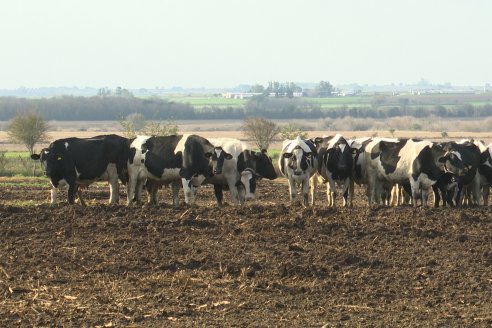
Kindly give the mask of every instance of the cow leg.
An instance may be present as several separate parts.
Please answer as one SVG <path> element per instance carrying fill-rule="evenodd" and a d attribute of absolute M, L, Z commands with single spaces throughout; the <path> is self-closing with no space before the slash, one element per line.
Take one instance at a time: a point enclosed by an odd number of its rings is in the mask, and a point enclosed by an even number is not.
<path fill-rule="evenodd" d="M 179 205 L 179 194 L 180 182 L 178 181 L 174 181 L 172 182 L 171 183 L 171 187 L 173 199 L 173 205 L 174 207 L 178 207 Z"/>
<path fill-rule="evenodd" d="M 478 171 L 477 172 L 471 186 L 472 191 L 473 203 L 475 205 L 480 205 L 480 193 L 481 195 L 480 188 L 480 175 Z"/>
<path fill-rule="evenodd" d="M 57 192 L 57 188 L 53 187 L 51 189 L 51 197 L 50 206 L 55 206 L 56 204 Z"/>
<path fill-rule="evenodd" d="M 422 189 L 421 193 L 422 195 L 422 206 L 427 206 L 429 193 L 429 189 Z"/>
<path fill-rule="evenodd" d="M 378 205 L 382 204 L 383 200 L 383 193 L 384 189 L 383 186 L 383 182 L 376 178 L 374 184 L 374 188 L 373 199 L 374 203 L 375 203 Z"/>
<path fill-rule="evenodd" d="M 350 184 L 350 178 L 346 178 L 342 185 L 343 204 L 344 207 L 347 207 L 348 205 L 348 199 Z"/>
<path fill-rule="evenodd" d="M 156 206 L 158 204 L 157 197 L 159 187 L 157 182 L 148 179 L 145 184 L 146 189 L 148 194 L 148 204 Z"/>
<path fill-rule="evenodd" d="M 289 188 L 290 202 L 293 203 L 295 202 L 296 194 L 296 185 L 293 179 L 289 179 Z"/>
<path fill-rule="evenodd" d="M 460 183 L 458 183 L 457 192 L 455 197 L 456 201 L 456 205 L 457 207 L 461 207 L 463 205 L 464 195 L 464 188 L 462 184 Z"/>
<path fill-rule="evenodd" d="M 223 186 L 220 184 L 214 184 L 214 191 L 217 203 L 218 206 L 222 206 L 223 194 Z"/>
<path fill-rule="evenodd" d="M 227 178 L 227 181 L 231 198 L 234 205 L 236 206 L 240 204 L 239 196 L 238 192 L 238 188 L 236 185 L 236 179 L 235 177 L 233 178 Z"/>
<path fill-rule="evenodd" d="M 138 173 L 130 172 L 129 173 L 129 179 L 127 183 L 127 206 L 131 206 L 134 200 L 135 195 L 137 191 L 136 192 L 136 188 L 138 177 Z"/>
<path fill-rule="evenodd" d="M 311 206 L 314 206 L 315 204 L 315 195 L 317 188 L 318 182 L 318 178 L 320 178 L 320 177 L 316 172 L 310 179 L 310 186 L 311 202 Z"/>
<path fill-rule="evenodd" d="M 79 200 L 81 205 L 85 207 L 87 206 L 82 196 L 82 192 L 81 188 L 77 185 L 75 186 L 76 190 L 76 194 Z"/>
<path fill-rule="evenodd" d="M 146 179 L 142 179 L 138 178 L 137 181 L 135 188 L 135 200 L 139 206 L 142 202 L 142 191 L 144 186 L 145 180 Z"/>
<path fill-rule="evenodd" d="M 119 184 L 117 176 L 116 175 L 116 180 L 112 179 L 109 181 L 110 189 L 110 199 L 109 203 L 114 205 L 119 203 Z"/>
<path fill-rule="evenodd" d="M 411 187 L 412 195 L 412 203 L 414 207 L 417 207 L 417 202 L 419 198 L 420 186 L 419 182 L 412 177 L 413 178 L 410 178 Z"/>
<path fill-rule="evenodd" d="M 77 191 L 76 185 L 74 183 L 70 183 L 69 185 L 68 192 L 68 203 L 71 205 L 73 205 L 75 200 L 75 196 Z"/>
<path fill-rule="evenodd" d="M 390 202 L 389 205 L 392 206 L 399 206 L 400 197 L 399 196 L 399 184 L 395 184 L 391 190 Z"/>
<path fill-rule="evenodd" d="M 349 206 L 352 207 L 353 207 L 354 190 L 354 180 L 352 179 L 350 179 L 349 186 L 349 194 L 350 202 Z"/>
<path fill-rule="evenodd" d="M 327 188 L 328 206 L 331 207 L 335 207 L 336 191 L 336 185 L 334 180 L 330 178 L 327 184 Z"/>
<path fill-rule="evenodd" d="M 373 206 L 375 203 L 376 197 L 380 198 L 380 194 L 379 196 L 375 195 L 380 192 L 378 187 L 377 178 L 373 175 L 368 176 L 368 180 L 367 193 L 369 206 Z"/>
<path fill-rule="evenodd" d="M 309 203 L 309 190 L 310 186 L 309 183 L 309 179 L 304 179 L 302 182 L 302 189 L 303 201 L 303 205 L 307 207 Z"/>
<path fill-rule="evenodd" d="M 490 187 L 489 185 L 485 185 L 483 186 L 481 191 L 483 203 L 484 206 L 488 206 L 488 201 L 490 189 Z"/>
<path fill-rule="evenodd" d="M 194 193 L 192 189 L 193 188 L 191 179 L 189 180 L 182 178 L 182 183 L 184 191 L 185 198 L 185 202 L 193 207 L 195 207 L 195 204 Z"/>
<path fill-rule="evenodd" d="M 238 192 L 238 196 L 240 204 L 243 205 L 245 202 L 246 196 L 246 192 L 245 188 L 241 183 L 241 185 L 237 187 Z"/>
<path fill-rule="evenodd" d="M 434 207 L 439 207 L 441 199 L 439 192 L 439 187 L 435 183 L 432 187 L 434 195 Z M 445 203 L 445 198 L 443 195 L 443 206 Z"/>

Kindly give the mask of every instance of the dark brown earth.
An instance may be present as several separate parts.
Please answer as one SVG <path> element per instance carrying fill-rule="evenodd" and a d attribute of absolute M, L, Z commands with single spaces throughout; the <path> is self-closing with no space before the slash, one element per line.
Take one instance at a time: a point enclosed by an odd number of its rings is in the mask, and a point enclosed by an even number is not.
<path fill-rule="evenodd" d="M 312 209 L 289 205 L 286 182 L 261 181 L 259 187 L 260 199 L 243 207 L 215 207 L 212 189 L 208 186 L 199 191 L 198 208 L 172 208 L 168 190 L 161 194 L 163 204 L 156 207 L 140 207 L 110 206 L 105 204 L 108 197 L 106 184 L 93 186 L 85 193 L 90 205 L 86 208 L 62 204 L 50 209 L 48 188 L 5 179 L 0 181 L 0 326 L 101 326 L 182 327 L 211 326 L 360 327 L 488 327 L 492 326 L 492 211 L 489 207 L 456 209 L 366 207 L 359 189 L 355 208 L 328 209 L 321 204 Z"/>

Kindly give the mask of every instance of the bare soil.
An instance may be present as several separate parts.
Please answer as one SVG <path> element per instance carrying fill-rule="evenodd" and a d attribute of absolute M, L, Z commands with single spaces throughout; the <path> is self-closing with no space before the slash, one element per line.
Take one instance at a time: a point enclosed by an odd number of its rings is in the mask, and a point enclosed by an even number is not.
<path fill-rule="evenodd" d="M 104 183 L 91 186 L 85 195 L 90 205 L 86 208 L 76 205 L 71 207 L 62 203 L 51 209 L 49 205 L 49 187 L 25 184 L 29 179 L 0 179 L 0 326 L 101 326 L 182 327 L 211 326 L 238 327 L 341 327 L 492 327 L 492 211 L 489 207 L 456 209 L 442 208 L 382 207 L 371 209 L 366 206 L 361 189 L 357 190 L 357 204 L 352 208 L 326 208 L 323 193 L 320 189 L 318 205 L 313 208 L 289 205 L 287 187 L 284 180 L 259 182 L 259 199 L 242 207 L 226 205 L 220 208 L 215 205 L 212 188 L 205 186 L 199 192 L 198 207 L 191 209 L 185 206 L 172 208 L 168 190 L 160 192 L 161 204 L 155 207 L 143 206 L 107 206 L 108 188 Z"/>

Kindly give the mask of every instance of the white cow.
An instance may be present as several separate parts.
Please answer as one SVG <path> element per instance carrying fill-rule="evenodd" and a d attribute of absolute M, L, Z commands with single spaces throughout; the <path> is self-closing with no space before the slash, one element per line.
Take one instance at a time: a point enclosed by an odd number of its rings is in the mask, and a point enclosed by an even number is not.
<path fill-rule="evenodd" d="M 288 179 L 291 204 L 295 201 L 296 195 L 296 186 L 301 184 L 303 197 L 302 202 L 306 207 L 308 204 L 308 193 L 311 184 L 311 194 L 312 196 L 311 205 L 314 205 L 314 183 L 310 184 L 310 180 L 318 170 L 318 154 L 314 142 L 308 139 L 303 139 L 299 136 L 292 140 L 284 140 L 279 159 L 279 168 L 282 174 Z"/>

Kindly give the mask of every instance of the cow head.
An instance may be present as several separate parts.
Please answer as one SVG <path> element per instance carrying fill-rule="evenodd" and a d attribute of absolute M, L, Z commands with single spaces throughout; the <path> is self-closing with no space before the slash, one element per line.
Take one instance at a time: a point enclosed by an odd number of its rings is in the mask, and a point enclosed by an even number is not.
<path fill-rule="evenodd" d="M 245 190 L 245 200 L 255 199 L 256 181 L 258 178 L 257 174 L 251 169 L 247 169 L 243 170 L 240 175 L 240 181 L 238 181 L 237 185 L 241 184 L 244 186 Z"/>
<path fill-rule="evenodd" d="M 293 152 L 285 153 L 282 155 L 284 159 L 287 159 L 287 164 L 293 171 L 295 175 L 299 176 L 305 173 L 308 168 L 312 166 L 313 157 L 312 152 L 305 152 L 300 146 L 296 146 L 292 151 Z"/>
<path fill-rule="evenodd" d="M 273 180 L 277 178 L 277 174 L 273 165 L 271 157 L 268 156 L 266 150 L 262 148 L 261 152 L 252 152 L 256 174 L 261 177 L 266 179 Z"/>
<path fill-rule="evenodd" d="M 66 144 L 62 146 L 52 143 L 49 147 L 44 149 L 38 154 L 32 154 L 31 159 L 35 160 L 39 160 L 42 168 L 46 176 L 49 177 L 53 185 L 53 186 L 57 187 L 59 181 L 66 178 L 65 176 L 67 172 L 67 165 L 70 165 L 67 158 L 67 146 Z"/>
<path fill-rule="evenodd" d="M 47 174 L 48 176 L 47 169 L 47 162 L 48 158 L 50 155 L 49 149 L 47 148 L 45 148 L 40 151 L 40 154 L 33 153 L 30 157 L 34 160 L 39 160 L 41 165 L 41 167 L 46 176 Z"/>
<path fill-rule="evenodd" d="M 459 152 L 455 151 L 447 151 L 442 157 L 438 158 L 438 162 L 442 164 L 444 171 L 460 176 L 465 174 L 469 171 L 470 167 L 464 165 L 463 161 Z"/>
<path fill-rule="evenodd" d="M 218 175 L 218 174 L 222 174 L 223 165 L 225 160 L 229 160 L 233 158 L 234 157 L 230 154 L 229 154 L 222 149 L 222 147 L 214 147 L 214 149 L 213 153 L 206 153 L 205 156 L 211 161 L 212 165 L 212 173 Z"/>

